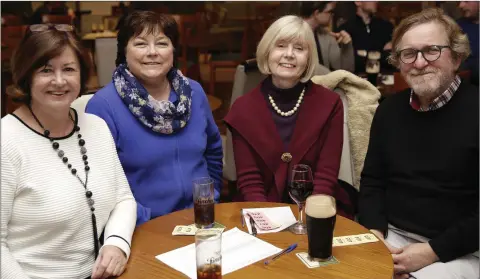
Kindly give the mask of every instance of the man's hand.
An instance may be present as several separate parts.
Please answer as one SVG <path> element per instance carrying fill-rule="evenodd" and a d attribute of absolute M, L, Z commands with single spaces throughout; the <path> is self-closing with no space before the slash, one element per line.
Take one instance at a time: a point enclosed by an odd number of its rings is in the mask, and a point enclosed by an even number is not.
<path fill-rule="evenodd" d="M 394 274 L 401 274 L 413 272 L 432 264 L 440 259 L 438 257 L 434 252 L 429 243 L 416 243 L 403 247 L 403 252 L 396 254 L 392 255 L 393 260 L 394 264 Z"/>
<path fill-rule="evenodd" d="M 118 276 L 122 274 L 125 269 L 125 266 L 127 261 L 125 253 L 119 248 L 115 246 L 110 245 L 106 245 L 101 249 L 100 254 L 97 259 L 93 267 L 92 275 L 91 279 L 105 279 L 114 276 Z"/>
<path fill-rule="evenodd" d="M 384 239 L 384 235 L 380 231 L 372 229 L 371 232 L 384 243 L 392 255 L 395 254 L 399 254 L 403 252 L 403 250 L 402 248 L 398 248 L 391 245 Z"/>
<path fill-rule="evenodd" d="M 332 36 L 336 39 L 337 43 L 342 44 L 349 44 L 352 40 L 350 34 L 343 30 L 337 33 L 331 32 L 329 32 L 331 36 Z"/>

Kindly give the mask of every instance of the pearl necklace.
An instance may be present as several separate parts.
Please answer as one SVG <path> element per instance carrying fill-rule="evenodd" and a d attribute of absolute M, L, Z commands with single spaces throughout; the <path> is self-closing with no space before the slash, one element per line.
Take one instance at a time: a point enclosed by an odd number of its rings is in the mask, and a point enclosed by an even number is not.
<path fill-rule="evenodd" d="M 268 95 L 269 99 L 270 102 L 275 111 L 280 115 L 286 117 L 293 115 L 298 109 L 303 99 L 304 94 L 305 90 L 305 87 L 304 87 L 298 99 L 296 104 L 292 110 L 285 112 L 281 111 L 276 104 L 273 99 L 271 95 Z"/>

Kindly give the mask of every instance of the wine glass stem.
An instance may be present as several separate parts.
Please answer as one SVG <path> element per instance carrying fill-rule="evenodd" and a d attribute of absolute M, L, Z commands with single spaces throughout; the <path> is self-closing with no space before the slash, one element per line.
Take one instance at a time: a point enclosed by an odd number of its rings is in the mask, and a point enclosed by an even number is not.
<path fill-rule="evenodd" d="M 303 217 L 303 210 L 304 206 L 301 202 L 299 205 L 299 223 L 303 225 L 304 224 Z"/>

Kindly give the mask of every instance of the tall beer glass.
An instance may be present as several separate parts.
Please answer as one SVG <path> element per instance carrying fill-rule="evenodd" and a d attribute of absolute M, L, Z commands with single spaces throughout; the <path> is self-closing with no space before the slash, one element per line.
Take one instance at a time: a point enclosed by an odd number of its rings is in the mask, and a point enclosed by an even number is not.
<path fill-rule="evenodd" d="M 333 197 L 326 195 L 312 195 L 307 198 L 305 207 L 308 241 L 308 251 L 310 259 L 316 261 L 327 261 L 331 259 L 332 255 L 332 247 L 333 235 L 336 219 L 336 209 L 335 200 Z"/>

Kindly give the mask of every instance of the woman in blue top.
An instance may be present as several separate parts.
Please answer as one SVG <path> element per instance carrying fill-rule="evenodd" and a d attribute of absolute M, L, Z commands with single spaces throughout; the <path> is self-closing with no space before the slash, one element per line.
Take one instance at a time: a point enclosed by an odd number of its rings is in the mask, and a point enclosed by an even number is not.
<path fill-rule="evenodd" d="M 136 11 L 127 17 L 118 34 L 118 50 L 116 62 L 117 67 L 113 74 L 113 81 L 95 94 L 87 105 L 86 112 L 100 116 L 107 122 L 115 141 L 119 157 L 137 203 L 137 225 L 159 216 L 193 206 L 192 179 L 209 176 L 215 181 L 215 199 L 218 203 L 222 182 L 222 147 L 220 134 L 212 115 L 206 95 L 199 83 L 183 76 L 181 72 L 174 67 L 175 55 L 178 45 L 179 34 L 177 24 L 172 17 L 148 11 Z"/>

